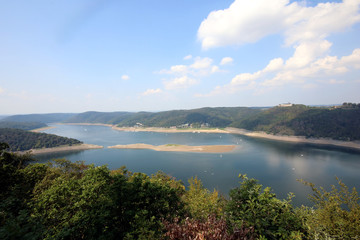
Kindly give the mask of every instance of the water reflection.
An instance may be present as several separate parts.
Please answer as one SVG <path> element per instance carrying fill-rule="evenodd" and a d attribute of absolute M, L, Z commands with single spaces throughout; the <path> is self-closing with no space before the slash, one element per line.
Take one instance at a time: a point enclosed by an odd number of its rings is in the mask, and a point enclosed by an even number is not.
<path fill-rule="evenodd" d="M 189 133 L 161 133 L 139 132 L 120 132 L 104 126 L 76 126 L 60 125 L 56 128 L 47 130 L 46 132 L 79 139 L 87 143 L 102 145 L 105 149 L 100 149 L 66 153 L 54 153 L 37 157 L 43 162 L 54 158 L 66 158 L 72 161 L 83 160 L 88 164 L 102 165 L 106 164 L 111 169 L 115 169 L 124 165 L 132 172 L 143 172 L 150 175 L 160 170 L 181 180 L 186 184 L 189 177 L 198 176 L 203 182 L 205 187 L 212 189 L 216 188 L 226 195 L 230 189 L 238 186 L 238 173 L 247 173 L 249 177 L 258 179 L 261 184 L 271 187 L 280 198 L 286 198 L 289 192 L 294 192 L 296 196 L 294 203 L 298 205 L 311 203 L 306 199 L 311 190 L 296 180 L 303 179 L 328 188 L 332 184 L 336 184 L 335 175 L 343 179 L 348 186 L 359 188 L 360 178 L 360 152 L 352 151 L 330 147 L 318 147 L 314 145 L 278 142 L 261 139 L 256 139 L 238 135 L 224 134 Z M 159 145 L 170 143 L 192 145 L 225 145 L 234 144 L 238 146 L 233 153 L 215 154 L 170 152 L 158 152 L 150 150 L 106 149 L 107 146 L 119 144 L 130 144 L 133 143 L 144 143 Z"/>

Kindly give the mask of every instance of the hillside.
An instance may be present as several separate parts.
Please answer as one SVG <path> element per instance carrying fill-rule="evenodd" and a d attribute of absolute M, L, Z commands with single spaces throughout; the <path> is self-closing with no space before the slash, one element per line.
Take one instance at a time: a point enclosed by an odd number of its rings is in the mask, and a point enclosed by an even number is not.
<path fill-rule="evenodd" d="M 271 134 L 301 136 L 319 138 L 329 138 L 348 141 L 360 140 L 360 104 L 345 103 L 341 106 L 333 107 L 311 107 L 303 105 L 294 105 L 287 107 L 278 106 L 271 108 L 224 107 L 210 108 L 204 108 L 188 110 L 177 110 L 158 112 L 96 112 L 94 111 L 77 114 L 43 114 L 17 115 L 5 118 L 4 121 L 27 121 L 36 120 L 40 122 L 90 123 L 99 123 L 116 125 L 120 127 L 131 127 L 135 126 L 148 127 L 192 127 L 196 128 L 201 127 L 221 128 L 226 127 L 233 127 L 240 128 L 252 131 L 264 131 Z"/>
<path fill-rule="evenodd" d="M 329 138 L 348 141 L 360 140 L 360 106 L 355 104 L 350 106 L 346 104 L 336 108 L 322 107 L 310 107 L 303 105 L 294 105 L 290 107 L 275 107 L 261 112 L 244 120 L 232 124 L 233 127 L 241 128 L 253 131 L 264 131 L 272 134 L 301 136 L 319 138 Z"/>
<path fill-rule="evenodd" d="M 74 139 L 63 137 L 57 136 L 52 134 L 38 133 L 31 132 L 19 129 L 0 128 L 0 142 L 5 142 L 9 144 L 11 151 L 22 151 L 39 148 L 47 148 L 60 146 L 65 145 L 70 145 L 83 143 L 81 141 Z"/>
<path fill-rule="evenodd" d="M 245 118 L 253 115 L 261 111 L 260 109 L 241 107 L 226 107 L 220 108 L 204 108 L 189 110 L 176 110 L 152 113 L 154 112 L 139 112 L 135 113 L 125 112 L 113 112 L 109 113 L 103 112 L 87 112 L 79 114 L 68 119 L 66 122 L 77 123 L 97 123 L 116 124 L 121 127 L 133 126 L 139 123 L 146 127 L 166 127 L 177 126 L 185 124 L 192 124 L 195 126 L 201 126 L 201 124 L 206 124 L 206 126 L 215 127 L 225 127 L 236 121 L 240 121 Z"/>
<path fill-rule="evenodd" d="M 15 115 L 6 117 L 2 119 L 2 121 L 15 122 L 36 122 L 47 123 L 62 122 L 75 115 L 76 114 L 70 113 L 50 113 L 48 114 L 33 114 Z"/>
<path fill-rule="evenodd" d="M 39 128 L 46 127 L 47 125 L 47 124 L 40 122 L 20 122 L 4 121 L 0 121 L 0 128 L 12 128 L 26 130 L 31 130 Z"/>

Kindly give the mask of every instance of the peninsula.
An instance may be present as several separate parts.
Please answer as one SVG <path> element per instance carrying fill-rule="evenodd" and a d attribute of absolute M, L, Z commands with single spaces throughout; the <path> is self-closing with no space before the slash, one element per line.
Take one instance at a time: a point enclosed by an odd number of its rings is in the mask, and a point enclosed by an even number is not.
<path fill-rule="evenodd" d="M 148 144 L 138 143 L 136 144 L 120 145 L 110 146 L 107 148 L 124 149 L 149 149 L 157 151 L 181 152 L 189 152 L 210 153 L 222 153 L 229 152 L 233 151 L 236 147 L 235 145 L 213 145 L 193 146 L 183 145 L 173 144 L 169 144 L 157 146 L 152 145 Z"/>

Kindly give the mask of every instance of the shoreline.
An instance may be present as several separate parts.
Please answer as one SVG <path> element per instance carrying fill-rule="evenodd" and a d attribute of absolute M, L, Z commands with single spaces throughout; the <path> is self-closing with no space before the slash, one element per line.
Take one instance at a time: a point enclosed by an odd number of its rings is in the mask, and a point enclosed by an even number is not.
<path fill-rule="evenodd" d="M 125 127 L 117 127 L 114 125 L 113 124 L 112 129 L 120 131 L 142 132 L 153 132 L 172 133 L 180 133 L 184 132 L 197 133 L 229 133 L 225 130 L 224 130 L 217 128 L 210 129 L 192 128 L 183 128 L 185 129 L 169 128 L 151 127 L 145 128 Z"/>
<path fill-rule="evenodd" d="M 49 148 L 33 149 L 29 149 L 31 150 L 17 152 L 17 153 L 24 154 L 29 152 L 33 155 L 36 155 L 50 153 L 59 152 L 74 151 L 78 151 L 96 149 L 101 149 L 104 147 L 102 146 L 91 144 L 77 144 L 79 145 L 66 146 L 62 146 Z"/>
<path fill-rule="evenodd" d="M 224 153 L 233 151 L 237 147 L 234 145 L 212 145 L 192 146 L 184 145 L 172 144 L 162 145 L 156 146 L 148 144 L 138 143 L 136 144 L 120 145 L 110 146 L 107 148 L 118 149 L 148 149 L 157 151 L 178 152 L 188 152 L 209 153 Z"/>
<path fill-rule="evenodd" d="M 292 136 L 278 135 L 268 134 L 264 132 L 259 132 L 236 128 L 228 127 L 224 129 L 215 128 L 213 129 L 196 129 L 188 128 L 184 129 L 162 128 L 151 127 L 147 128 L 123 127 L 117 127 L 116 125 L 96 123 L 60 123 L 66 125 L 85 125 L 106 126 L 110 127 L 115 130 L 121 131 L 142 132 L 152 132 L 175 133 L 187 132 L 198 133 L 216 133 L 237 134 L 255 138 L 261 138 L 270 140 L 286 142 L 293 143 L 306 143 L 325 146 L 334 146 L 344 148 L 360 150 L 360 141 L 344 141 L 336 140 L 325 138 L 307 138 L 303 136 Z"/>
<path fill-rule="evenodd" d="M 232 128 L 226 128 L 227 131 L 232 134 L 237 134 L 255 138 L 261 138 L 270 140 L 286 142 L 295 143 L 304 143 L 327 146 L 325 145 L 339 147 L 355 149 L 360 150 L 360 141 L 348 141 L 350 142 L 343 141 L 324 138 L 307 138 L 303 136 L 290 136 L 278 135 L 268 134 L 264 132 L 259 132 L 249 131 L 244 129 Z"/>
<path fill-rule="evenodd" d="M 30 130 L 30 132 L 39 132 L 50 129 L 57 128 L 53 126 L 46 126 L 48 127 L 44 127 Z"/>

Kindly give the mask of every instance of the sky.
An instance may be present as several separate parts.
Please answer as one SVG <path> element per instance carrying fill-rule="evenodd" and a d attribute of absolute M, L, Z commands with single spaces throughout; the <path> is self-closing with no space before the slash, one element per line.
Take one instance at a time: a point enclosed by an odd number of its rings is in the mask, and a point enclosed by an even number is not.
<path fill-rule="evenodd" d="M 326 105 L 360 101 L 360 0 L 328 1 L 250 0 L 124 0 L 120 1 L 112 0 L 0 0 L 0 114 L 14 114 L 97 111 L 107 112 L 116 111 L 161 111 L 177 109 L 191 109 L 204 107 L 273 106 L 286 102 L 310 105 Z"/>

